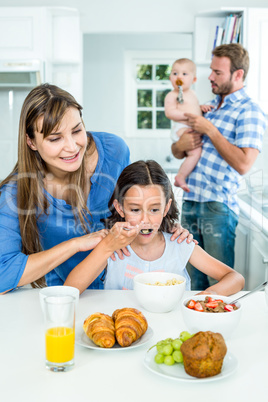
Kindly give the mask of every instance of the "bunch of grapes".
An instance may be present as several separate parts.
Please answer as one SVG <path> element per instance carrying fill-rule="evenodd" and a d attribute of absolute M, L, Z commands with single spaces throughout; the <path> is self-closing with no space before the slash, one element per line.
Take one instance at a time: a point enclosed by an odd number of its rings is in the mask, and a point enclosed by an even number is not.
<path fill-rule="evenodd" d="M 154 359 L 157 364 L 161 364 L 163 363 L 170 366 L 176 363 L 183 363 L 183 357 L 180 348 L 183 342 L 192 337 L 193 335 L 186 331 L 181 332 L 179 337 L 174 339 L 170 338 L 165 339 L 160 341 L 155 345 L 150 348 L 156 347 L 157 353 L 154 358 Z"/>

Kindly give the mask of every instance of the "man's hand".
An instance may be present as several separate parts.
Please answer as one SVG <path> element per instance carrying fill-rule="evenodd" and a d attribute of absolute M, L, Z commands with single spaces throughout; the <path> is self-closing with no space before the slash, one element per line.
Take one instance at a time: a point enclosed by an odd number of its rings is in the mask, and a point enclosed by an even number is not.
<path fill-rule="evenodd" d="M 201 134 L 205 134 L 210 137 L 210 135 L 214 133 L 216 129 L 218 131 L 212 123 L 205 118 L 205 117 L 193 114 L 188 113 L 184 113 L 187 118 L 187 125 L 188 125 L 195 131 Z"/>
<path fill-rule="evenodd" d="M 196 132 L 191 129 L 186 129 L 178 141 L 172 145 L 171 149 L 173 154 L 176 158 L 181 159 L 184 157 L 186 152 L 197 148 L 201 146 L 202 146 L 202 136 L 200 133 Z"/>

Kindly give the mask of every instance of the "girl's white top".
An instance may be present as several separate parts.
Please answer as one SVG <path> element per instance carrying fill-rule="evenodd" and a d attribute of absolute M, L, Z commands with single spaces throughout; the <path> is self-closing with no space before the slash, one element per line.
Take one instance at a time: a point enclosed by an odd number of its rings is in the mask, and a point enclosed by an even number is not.
<path fill-rule="evenodd" d="M 165 243 L 165 250 L 161 257 L 153 261 L 147 261 L 142 259 L 134 252 L 130 246 L 127 247 L 131 254 L 130 256 L 124 256 L 123 261 L 117 257 L 116 262 L 109 258 L 107 267 L 107 271 L 103 289 L 115 289 L 119 290 L 126 289 L 133 289 L 133 280 L 134 276 L 141 273 L 154 271 L 175 273 L 184 276 L 186 279 L 186 290 L 190 290 L 190 278 L 186 269 L 186 265 L 193 251 L 195 244 L 192 242 L 188 244 L 185 239 L 181 244 L 177 243 L 178 240 L 170 241 L 171 234 L 163 232 Z"/>

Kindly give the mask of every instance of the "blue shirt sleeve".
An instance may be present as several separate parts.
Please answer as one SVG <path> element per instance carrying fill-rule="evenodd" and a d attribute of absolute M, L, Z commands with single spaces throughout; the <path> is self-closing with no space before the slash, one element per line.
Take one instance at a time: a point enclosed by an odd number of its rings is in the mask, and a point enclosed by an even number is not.
<path fill-rule="evenodd" d="M 14 185 L 8 185 L 1 189 L 0 204 L 0 292 L 2 292 L 16 288 L 25 268 L 27 262 L 28 256 L 22 253 L 22 243 L 20 233 L 19 222 L 17 210 L 16 193 L 16 189 Z"/>

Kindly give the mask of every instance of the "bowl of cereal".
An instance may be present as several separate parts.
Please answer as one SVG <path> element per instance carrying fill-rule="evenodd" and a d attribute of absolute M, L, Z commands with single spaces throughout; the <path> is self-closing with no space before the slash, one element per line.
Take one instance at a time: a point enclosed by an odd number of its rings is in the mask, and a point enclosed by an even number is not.
<path fill-rule="evenodd" d="M 134 277 L 134 292 L 137 299 L 141 306 L 150 312 L 159 313 L 165 313 L 174 309 L 178 304 L 184 294 L 186 283 L 186 279 L 182 276 L 174 273 L 158 272 L 149 272 L 147 273 L 139 274 Z"/>
<path fill-rule="evenodd" d="M 190 332 L 209 331 L 221 333 L 224 338 L 230 338 L 237 326 L 240 320 L 242 311 L 242 307 L 240 303 L 236 301 L 235 305 L 230 304 L 234 297 L 230 297 L 218 295 L 196 295 L 183 300 L 181 307 L 182 314 L 185 324 Z"/>

